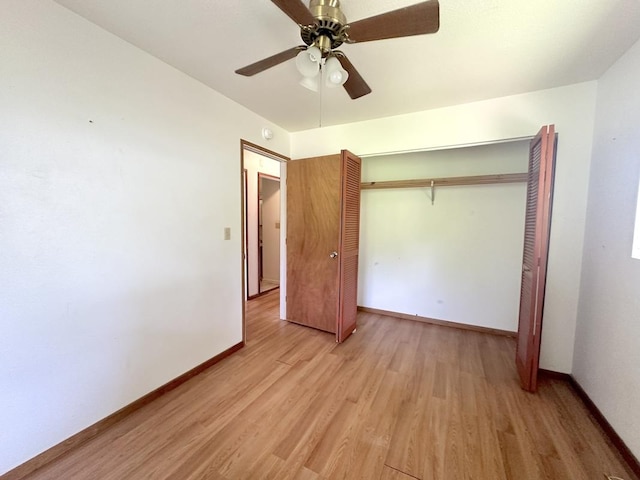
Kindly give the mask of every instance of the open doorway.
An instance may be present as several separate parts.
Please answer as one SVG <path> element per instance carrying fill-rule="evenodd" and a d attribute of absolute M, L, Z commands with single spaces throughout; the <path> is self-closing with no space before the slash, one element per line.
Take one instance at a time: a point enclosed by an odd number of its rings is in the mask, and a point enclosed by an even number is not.
<path fill-rule="evenodd" d="M 286 272 L 286 247 L 285 243 L 286 221 L 286 163 L 289 159 L 282 155 L 241 139 L 241 163 L 240 167 L 241 181 L 242 241 L 243 340 L 246 340 L 246 329 L 244 319 L 244 303 L 251 299 L 279 288 L 280 306 L 280 317 L 284 319 L 286 291 L 286 279 L 283 272 Z"/>
<path fill-rule="evenodd" d="M 258 248 L 258 294 L 262 294 L 279 288 L 280 280 L 280 178 L 270 175 L 258 172 L 258 204 L 257 208 L 258 232 L 257 238 Z"/>
<path fill-rule="evenodd" d="M 280 162 L 261 153 L 244 149 L 243 154 L 243 171 L 246 171 L 246 192 L 243 196 L 245 217 L 245 268 L 246 274 L 245 297 L 248 301 L 264 292 L 264 282 L 261 289 L 261 281 L 263 277 L 272 281 L 279 280 L 279 273 L 275 275 L 273 263 L 278 262 L 275 267 L 276 271 L 279 266 L 279 251 L 274 254 L 274 250 L 279 250 L 280 205 L 273 201 L 279 202 L 280 194 Z M 266 211 L 263 197 L 266 193 Z M 267 240 L 266 251 L 264 244 Z"/>

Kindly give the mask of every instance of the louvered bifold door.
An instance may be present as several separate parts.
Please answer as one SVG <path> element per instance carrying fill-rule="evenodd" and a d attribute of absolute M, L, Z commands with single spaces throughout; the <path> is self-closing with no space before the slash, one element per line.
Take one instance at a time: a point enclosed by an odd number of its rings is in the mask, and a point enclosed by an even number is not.
<path fill-rule="evenodd" d="M 554 126 L 545 126 L 531 142 L 530 147 L 527 189 L 526 211 L 518 333 L 516 355 L 516 363 L 522 386 L 527 391 L 535 391 L 537 387 L 542 320 L 547 264 L 554 164 L 555 158 L 555 137 Z"/>
<path fill-rule="evenodd" d="M 357 306 L 357 290 L 359 239 L 360 203 L 361 159 L 344 149 L 342 155 L 341 227 L 340 232 L 340 247 L 339 299 L 336 338 L 338 342 L 343 342 L 356 328 Z"/>

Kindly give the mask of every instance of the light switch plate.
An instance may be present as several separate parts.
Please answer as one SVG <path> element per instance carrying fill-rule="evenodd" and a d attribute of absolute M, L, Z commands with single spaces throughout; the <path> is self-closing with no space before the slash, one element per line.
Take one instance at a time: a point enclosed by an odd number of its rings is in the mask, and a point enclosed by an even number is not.
<path fill-rule="evenodd" d="M 230 240 L 231 236 L 231 231 L 230 227 L 225 227 L 224 230 L 224 240 Z"/>

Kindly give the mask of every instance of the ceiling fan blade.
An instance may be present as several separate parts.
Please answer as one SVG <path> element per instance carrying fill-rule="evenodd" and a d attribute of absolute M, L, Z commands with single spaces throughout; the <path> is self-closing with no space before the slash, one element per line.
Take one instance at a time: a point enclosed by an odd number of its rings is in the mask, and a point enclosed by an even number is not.
<path fill-rule="evenodd" d="M 346 34 L 350 42 L 362 42 L 393 38 L 433 33 L 437 32 L 439 28 L 439 5 L 438 0 L 431 0 L 421 3 L 357 21 L 350 24 Z"/>
<path fill-rule="evenodd" d="M 343 86 L 352 99 L 356 99 L 368 94 L 372 91 L 366 82 L 343 52 L 339 51 L 334 51 L 333 53 L 338 59 L 343 68 L 348 72 L 348 78 Z"/>
<path fill-rule="evenodd" d="M 315 23 L 315 19 L 309 10 L 301 0 L 272 0 L 273 3 L 292 19 L 296 23 L 303 26 L 308 25 L 312 25 Z"/>
<path fill-rule="evenodd" d="M 293 58 L 301 51 L 306 49 L 306 46 L 297 46 L 274 55 L 247 66 L 246 66 L 235 71 L 235 73 L 245 76 L 252 76 L 286 61 Z"/>

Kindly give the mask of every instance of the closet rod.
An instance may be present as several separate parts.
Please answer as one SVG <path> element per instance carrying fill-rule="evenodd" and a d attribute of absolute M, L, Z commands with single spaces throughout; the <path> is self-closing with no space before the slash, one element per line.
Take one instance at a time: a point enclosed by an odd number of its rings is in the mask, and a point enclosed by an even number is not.
<path fill-rule="evenodd" d="M 376 189 L 399 188 L 412 188 L 442 186 L 455 186 L 474 185 L 489 184 L 512 183 L 527 182 L 528 173 L 513 173 L 511 174 L 501 174 L 439 178 L 406 180 L 365 182 L 361 183 L 361 189 Z"/>

